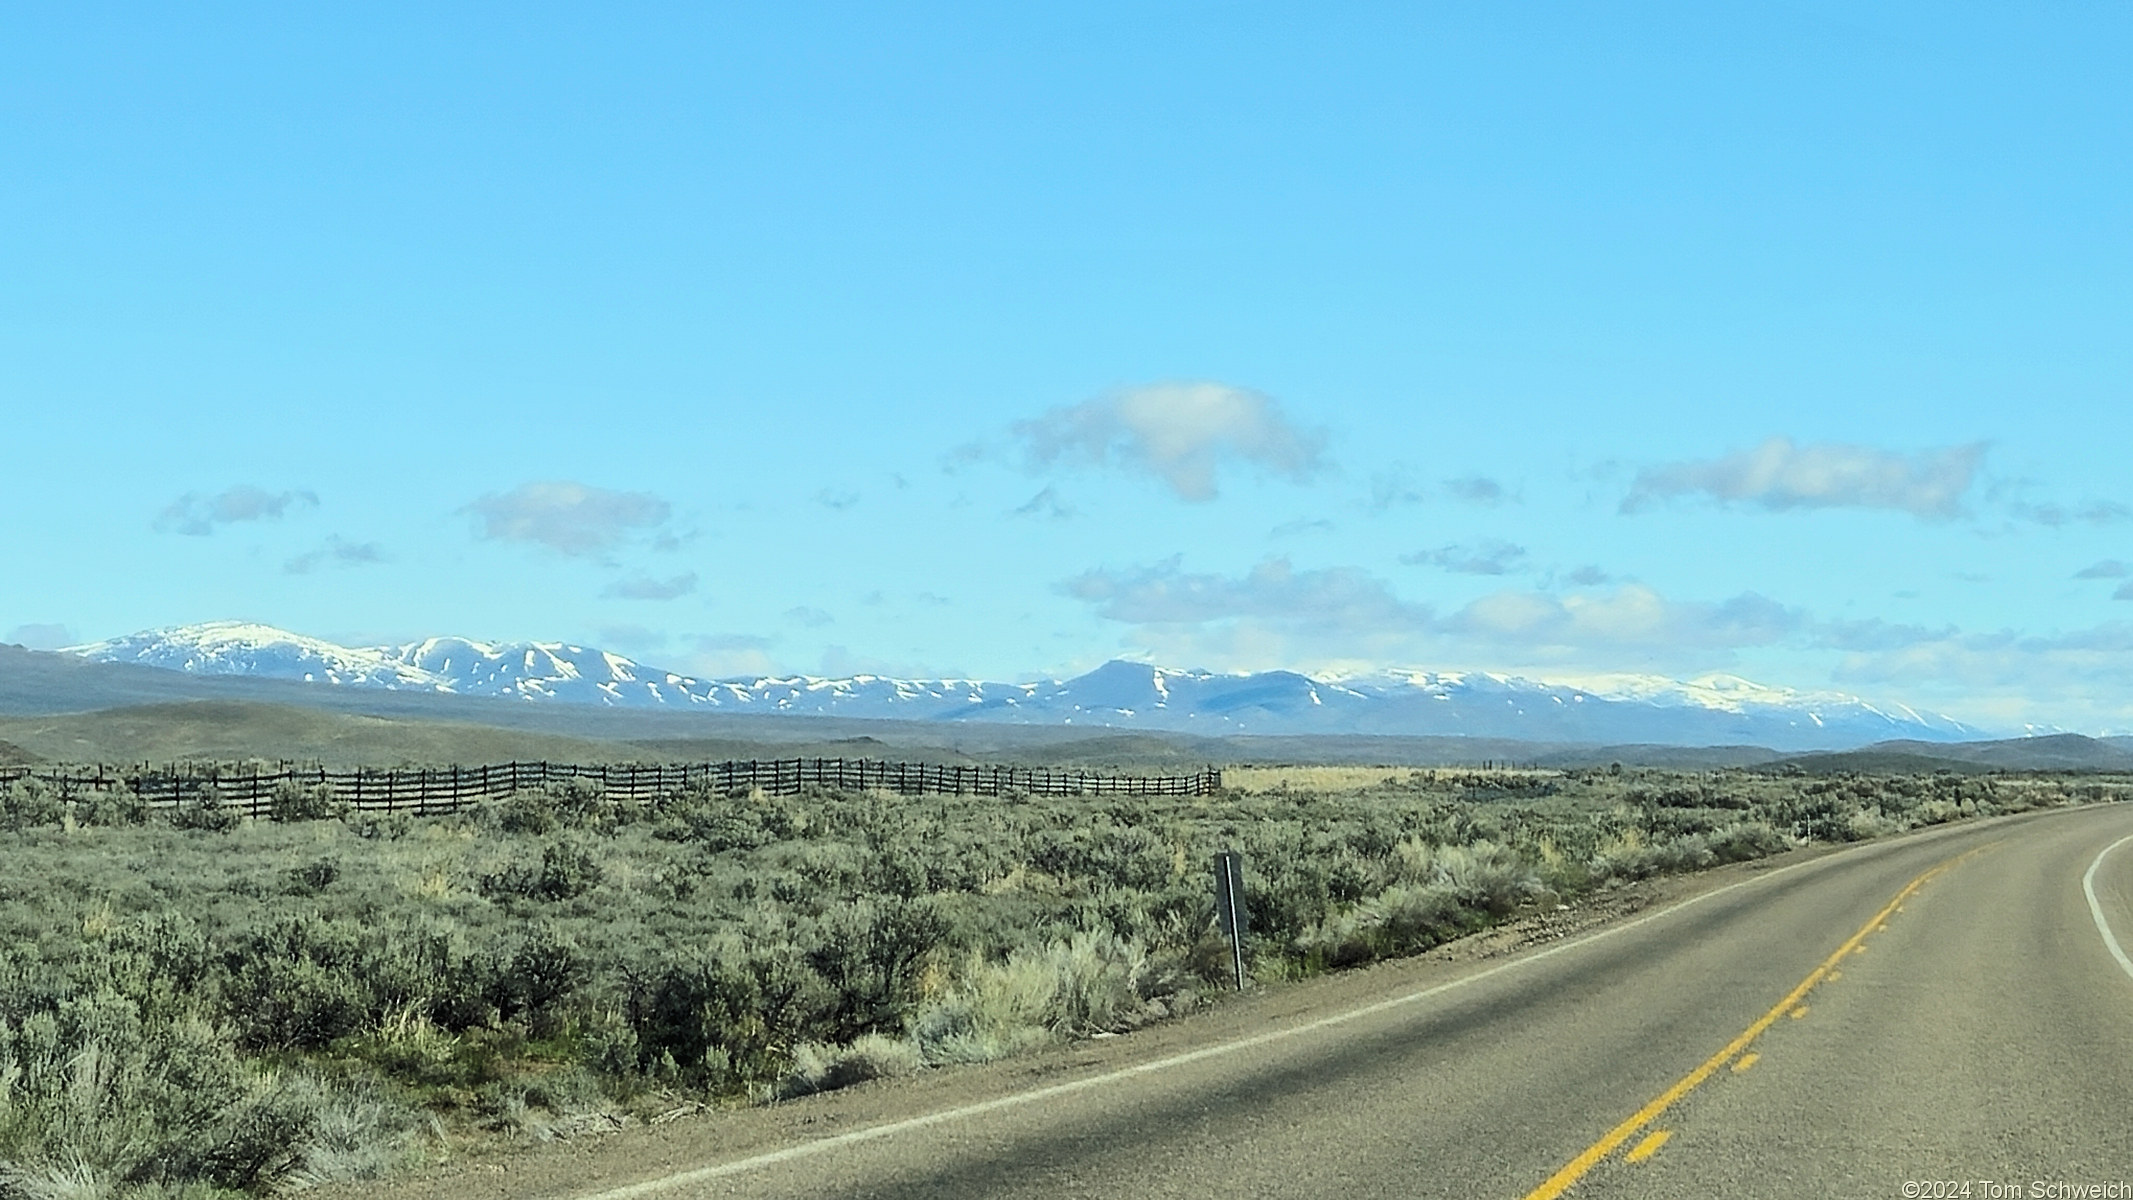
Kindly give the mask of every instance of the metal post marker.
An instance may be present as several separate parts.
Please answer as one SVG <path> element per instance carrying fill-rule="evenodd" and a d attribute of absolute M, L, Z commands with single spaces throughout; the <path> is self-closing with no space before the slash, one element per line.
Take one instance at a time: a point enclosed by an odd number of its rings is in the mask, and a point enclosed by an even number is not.
<path fill-rule="evenodd" d="M 1214 857 L 1214 868 L 1218 921 L 1222 930 L 1230 939 L 1236 988 L 1241 992 L 1245 986 L 1243 939 L 1248 930 L 1249 921 L 1244 899 L 1243 858 L 1239 851 L 1222 851 Z"/>

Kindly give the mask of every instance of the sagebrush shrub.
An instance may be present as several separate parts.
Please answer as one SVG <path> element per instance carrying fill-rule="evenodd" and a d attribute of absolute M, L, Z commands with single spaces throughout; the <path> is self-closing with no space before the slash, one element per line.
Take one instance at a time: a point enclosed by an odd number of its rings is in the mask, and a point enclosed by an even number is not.
<path fill-rule="evenodd" d="M 342 824 L 244 823 L 209 789 L 172 812 L 172 825 L 229 833 L 210 841 L 157 822 L 129 828 L 137 796 L 82 793 L 53 811 L 35 787 L 0 797 L 24 831 L 0 844 L 0 875 L 39 882 L 6 893 L 10 939 L 0 939 L 0 1076 L 13 1089 L 0 1107 L 0 1158 L 26 1186 L 185 1194 L 363 1177 L 405 1160 L 427 1124 L 410 1106 L 535 1137 L 576 1129 L 562 1110 L 648 1092 L 750 1097 L 831 1087 L 931 1064 L 988 1060 L 1058 1040 L 1130 1028 L 1231 984 L 1230 945 L 1214 928 L 1209 855 L 1232 847 L 1245 853 L 1249 975 L 1269 980 L 1411 952 L 1629 880 L 1958 817 L 2133 793 L 2129 786 L 1965 777 L 1813 777 L 1571 771 L 1546 782 L 1439 771 L 1380 777 L 1348 792 L 1289 789 L 1201 798 L 908 797 L 814 789 L 794 799 L 693 790 L 626 810 L 586 783 L 534 790 L 460 817 L 346 815 Z M 277 816 L 301 821 L 300 796 L 284 796 Z"/>
<path fill-rule="evenodd" d="M 81 825 L 95 827 L 113 827 L 139 825 L 146 821 L 150 811 L 148 804 L 128 786 L 121 783 L 105 788 L 93 789 L 77 797 L 73 803 L 74 820 Z"/>
<path fill-rule="evenodd" d="M 553 797 L 546 789 L 524 789 L 512 793 L 495 803 L 490 812 L 497 829 L 504 834 L 544 835 L 553 832 L 560 824 Z"/>
<path fill-rule="evenodd" d="M 825 1017 L 828 1040 L 842 1042 L 900 1025 L 923 959 L 942 945 L 950 926 L 937 904 L 888 895 L 860 900 L 831 910 L 813 931 L 804 959 L 826 986 L 832 999 Z"/>
<path fill-rule="evenodd" d="M 493 968 L 488 995 L 503 1019 L 524 1018 L 535 1037 L 550 1037 L 560 1030 L 565 1009 L 589 977 L 588 965 L 577 948 L 548 926 L 537 928 Z"/>
<path fill-rule="evenodd" d="M 288 874 L 293 891 L 304 894 L 315 894 L 328 888 L 340 877 L 341 869 L 337 862 L 328 858 L 321 858 L 291 869 Z"/>
<path fill-rule="evenodd" d="M 344 815 L 348 807 L 339 800 L 331 783 L 301 784 L 293 780 L 284 780 L 276 784 L 270 798 L 269 817 L 276 822 L 319 820 Z"/>
<path fill-rule="evenodd" d="M 871 1032 L 841 1046 L 809 1041 L 795 1048 L 790 1067 L 775 1089 L 780 1098 L 791 1098 L 820 1091 L 837 1089 L 872 1080 L 910 1074 L 925 1068 L 926 1059 L 915 1041 Z"/>
<path fill-rule="evenodd" d="M 49 784 L 37 779 L 26 777 L 10 782 L 0 793 L 0 829 L 15 831 L 38 827 L 59 825 L 66 807 L 59 795 Z"/>
<path fill-rule="evenodd" d="M 495 898 L 518 898 L 540 901 L 557 901 L 578 898 L 598 886 L 604 877 L 604 871 L 595 855 L 589 850 L 567 842 L 557 841 L 545 845 L 538 863 L 514 863 L 495 873 L 482 876 L 478 885 L 483 894 Z"/>
<path fill-rule="evenodd" d="M 732 945 L 679 961 L 665 961 L 629 972 L 626 1015 L 637 1037 L 641 1064 L 663 1063 L 680 1078 L 717 1092 L 736 1093 L 777 1078 L 789 1064 L 790 1048 L 805 1040 L 832 1003 L 826 985 L 797 955 L 783 948 L 749 950 Z"/>
<path fill-rule="evenodd" d="M 244 819 L 241 812 L 225 804 L 219 790 L 212 785 L 203 787 L 189 800 L 181 798 L 177 806 L 168 811 L 171 824 L 177 829 L 218 833 L 227 833 L 238 827 Z"/>

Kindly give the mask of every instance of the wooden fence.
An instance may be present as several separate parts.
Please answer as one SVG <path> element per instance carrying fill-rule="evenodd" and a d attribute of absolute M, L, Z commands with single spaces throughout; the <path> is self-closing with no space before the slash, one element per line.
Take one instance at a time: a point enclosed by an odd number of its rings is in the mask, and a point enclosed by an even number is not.
<path fill-rule="evenodd" d="M 336 771 L 319 766 L 180 764 L 120 768 L 105 766 L 0 766 L 0 788 L 21 778 L 35 778 L 70 796 L 126 786 L 153 807 L 171 807 L 198 800 L 211 788 L 220 802 L 257 818 L 269 814 L 278 787 L 330 786 L 335 800 L 359 811 L 445 814 L 479 801 L 542 786 L 588 779 L 611 799 L 640 801 L 701 786 L 732 793 L 758 789 L 773 795 L 794 795 L 809 785 L 851 790 L 880 789 L 904 794 L 1045 795 L 1210 795 L 1221 789 L 1221 770 L 1211 767 L 1182 776 L 1138 776 L 1007 766 L 938 764 L 816 758 L 736 761 L 680 765 L 517 762 L 495 765 Z"/>

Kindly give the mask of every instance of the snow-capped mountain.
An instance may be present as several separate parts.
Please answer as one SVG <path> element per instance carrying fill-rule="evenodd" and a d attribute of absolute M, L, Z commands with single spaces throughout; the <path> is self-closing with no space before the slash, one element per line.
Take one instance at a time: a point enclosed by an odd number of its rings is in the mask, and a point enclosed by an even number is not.
<path fill-rule="evenodd" d="M 71 648 L 67 651 L 100 661 L 132 663 L 206 675 L 245 675 L 367 687 L 452 691 L 446 680 L 410 666 L 391 649 L 354 649 L 262 625 L 227 621 L 145 631 L 121 638 Z"/>
<path fill-rule="evenodd" d="M 1982 732 L 1946 717 L 1834 693 L 1802 693 L 1717 674 L 1685 681 L 1643 676 L 1608 676 L 1567 685 L 1494 674 L 1393 671 L 1329 681 L 1287 671 L 1219 675 L 1116 660 L 1073 679 L 1018 683 L 965 680 L 906 680 L 867 675 L 836 679 L 802 676 L 707 680 L 665 671 L 596 649 L 550 642 L 494 644 L 459 638 L 435 638 L 399 646 L 351 648 L 258 624 L 216 622 L 151 631 L 71 649 L 84 657 L 205 674 L 248 675 L 353 687 L 425 691 L 553 702 L 714 711 L 1107 726 L 1212 734 L 1303 734 L 1458 735 L 1556 742 L 1761 745 L 1783 750 L 1843 748 L 1894 738 L 1951 741 L 1980 737 Z"/>

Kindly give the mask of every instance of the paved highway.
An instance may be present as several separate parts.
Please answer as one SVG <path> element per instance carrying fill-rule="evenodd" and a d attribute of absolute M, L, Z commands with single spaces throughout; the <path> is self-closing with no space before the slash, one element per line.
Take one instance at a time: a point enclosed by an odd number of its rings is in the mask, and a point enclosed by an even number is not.
<path fill-rule="evenodd" d="M 2133 1181 L 2133 976 L 2105 935 L 2133 944 L 2133 841 L 2133 804 L 1974 823 L 1859 847 L 1771 871 L 1739 872 L 1719 888 L 1598 932 L 1493 961 L 1394 972 L 1261 1005 L 1254 1022 L 1114 1040 L 1139 1047 L 926 1091 L 884 1108 L 899 1086 L 780 1107 L 782 1124 L 688 1155 L 644 1141 L 629 1168 L 602 1183 L 496 1179 L 498 1192 L 622 1200 L 717 1196 L 841 1198 L 1026 1197 L 1685 1197 L 2130 1196 Z"/>

